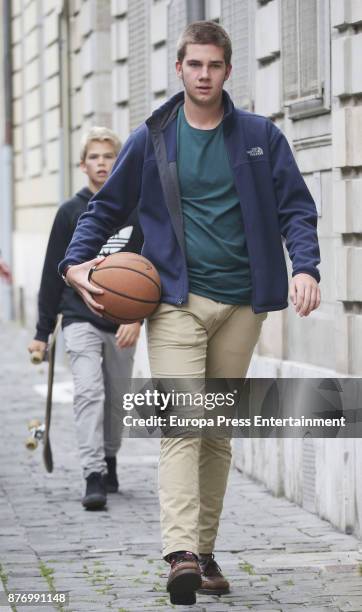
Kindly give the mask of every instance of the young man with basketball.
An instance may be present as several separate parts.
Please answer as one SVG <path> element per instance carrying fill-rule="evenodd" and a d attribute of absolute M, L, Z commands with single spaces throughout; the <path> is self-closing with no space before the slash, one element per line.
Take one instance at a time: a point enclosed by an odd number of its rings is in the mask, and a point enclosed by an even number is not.
<path fill-rule="evenodd" d="M 314 203 L 298 170 L 286 140 L 278 128 L 266 118 L 235 109 L 223 86 L 231 72 L 231 41 L 222 27 L 212 22 L 197 22 L 185 28 L 178 45 L 176 70 L 184 85 L 184 92 L 175 95 L 131 135 L 116 163 L 112 175 L 84 215 L 59 270 L 95 311 L 103 312 L 96 301 L 98 291 L 88 283 L 87 277 L 94 255 L 113 227 L 139 203 L 140 220 L 145 238 L 143 253 L 159 270 L 163 288 L 162 303 L 148 322 L 149 353 L 152 376 L 166 378 L 244 378 L 267 311 L 285 309 L 288 304 L 288 281 L 282 243 L 284 236 L 293 266 L 289 295 L 299 316 L 307 316 L 320 304 L 319 277 L 319 250 L 316 229 L 317 216 Z M 167 587 L 173 603 L 194 603 L 196 589 L 212 595 L 229 592 L 229 586 L 214 558 L 213 553 L 231 459 L 230 440 L 192 437 L 166 437 L 161 440 L 159 483 L 164 558 L 171 564 Z"/>
<path fill-rule="evenodd" d="M 64 256 L 80 215 L 86 211 L 90 199 L 103 186 L 111 171 L 120 148 L 120 141 L 114 132 L 104 127 L 93 127 L 83 138 L 81 150 L 80 167 L 88 178 L 88 184 L 58 209 L 50 235 L 43 270 L 38 300 L 39 314 L 35 337 L 28 347 L 28 351 L 45 351 L 49 335 L 54 331 L 57 314 L 61 313 L 66 349 L 69 356 L 74 384 L 74 412 L 81 464 L 86 482 L 86 491 L 82 503 L 86 509 L 100 509 L 105 506 L 107 492 L 116 492 L 118 488 L 116 465 L 116 455 L 120 447 L 121 433 L 120 395 L 124 390 L 122 380 L 131 377 L 135 347 L 140 329 L 140 323 L 116 326 L 92 313 L 73 289 L 65 286 L 57 274 L 58 263 Z M 136 210 L 124 222 L 119 224 L 116 235 L 101 249 L 101 253 L 106 254 L 124 249 L 139 253 L 143 241 Z"/>

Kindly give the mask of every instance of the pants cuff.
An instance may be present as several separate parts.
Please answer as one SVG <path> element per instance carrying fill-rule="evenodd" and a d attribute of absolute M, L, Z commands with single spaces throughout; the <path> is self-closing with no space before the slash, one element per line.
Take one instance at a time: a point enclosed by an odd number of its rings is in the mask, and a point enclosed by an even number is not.
<path fill-rule="evenodd" d="M 176 543 L 168 546 L 164 548 L 162 552 L 163 558 L 172 553 L 178 551 L 186 551 L 191 552 L 197 556 L 198 556 L 198 548 L 194 543 L 190 542 L 185 542 L 185 541 L 181 543 Z"/>

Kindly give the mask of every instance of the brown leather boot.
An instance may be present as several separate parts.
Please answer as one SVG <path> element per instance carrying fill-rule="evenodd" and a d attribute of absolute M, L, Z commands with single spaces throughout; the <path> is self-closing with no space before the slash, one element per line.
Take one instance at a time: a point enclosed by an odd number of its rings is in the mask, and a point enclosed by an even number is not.
<path fill-rule="evenodd" d="M 199 557 L 199 561 L 201 572 L 202 583 L 198 591 L 198 593 L 210 595 L 221 595 L 229 593 L 230 589 L 229 583 L 223 575 L 220 568 L 216 562 L 212 553 L 204 555 L 200 554 Z"/>
<path fill-rule="evenodd" d="M 171 565 L 171 567 L 167 583 L 167 590 L 170 594 L 170 600 L 171 604 L 182 605 L 192 605 L 196 603 L 196 592 L 201 585 L 201 572 L 197 557 L 192 552 L 182 551 L 178 551 L 167 556 L 167 560 Z"/>

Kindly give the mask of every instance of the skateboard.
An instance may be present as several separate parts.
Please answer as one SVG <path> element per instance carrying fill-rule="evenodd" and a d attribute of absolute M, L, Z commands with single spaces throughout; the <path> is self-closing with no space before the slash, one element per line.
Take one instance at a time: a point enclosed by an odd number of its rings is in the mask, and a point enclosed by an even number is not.
<path fill-rule="evenodd" d="M 36 351 L 31 354 L 31 362 L 38 365 L 44 361 L 48 361 L 48 368 L 47 391 L 45 410 L 45 419 L 43 424 L 38 419 L 34 419 L 29 422 L 28 427 L 30 434 L 26 441 L 26 447 L 30 450 L 36 450 L 40 439 L 43 443 L 43 459 L 46 470 L 50 473 L 53 471 L 53 461 L 50 440 L 50 432 L 52 405 L 52 398 L 54 375 L 54 371 L 57 335 L 61 327 L 62 316 L 58 315 L 57 322 L 46 351 L 43 353 Z"/>

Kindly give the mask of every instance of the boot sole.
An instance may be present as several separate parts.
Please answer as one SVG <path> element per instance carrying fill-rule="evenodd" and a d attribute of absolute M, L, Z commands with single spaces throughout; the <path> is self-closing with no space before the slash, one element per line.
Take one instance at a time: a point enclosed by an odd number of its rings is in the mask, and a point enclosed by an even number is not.
<path fill-rule="evenodd" d="M 89 498 L 82 500 L 82 504 L 86 509 L 91 510 L 102 509 L 105 507 L 106 503 L 106 499 L 104 496 L 94 495 L 95 496 L 90 496 Z"/>
<path fill-rule="evenodd" d="M 198 573 L 187 570 L 181 570 L 171 581 L 167 586 L 167 590 L 170 595 L 170 603 L 176 605 L 192 605 L 196 603 L 196 592 L 201 585 L 201 577 Z"/>
<path fill-rule="evenodd" d="M 211 595 L 215 595 L 219 596 L 223 595 L 228 594 L 230 593 L 230 589 L 204 589 L 200 588 L 197 592 L 198 594 Z"/>

